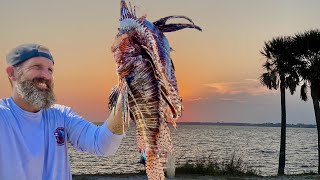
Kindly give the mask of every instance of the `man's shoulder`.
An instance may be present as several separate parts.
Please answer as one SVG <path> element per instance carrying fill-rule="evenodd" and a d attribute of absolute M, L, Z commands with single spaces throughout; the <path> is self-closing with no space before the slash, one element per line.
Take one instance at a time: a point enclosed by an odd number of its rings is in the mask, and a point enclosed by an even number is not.
<path fill-rule="evenodd" d="M 53 105 L 49 108 L 47 110 L 51 112 L 54 112 L 67 113 L 71 111 L 71 108 L 67 106 L 59 104 L 55 104 Z"/>
<path fill-rule="evenodd" d="M 0 112 L 10 111 L 10 109 L 8 105 L 8 98 L 2 98 L 4 99 L 0 99 Z"/>
<path fill-rule="evenodd" d="M 48 113 L 52 115 L 68 116 L 72 116 L 76 115 L 76 113 L 71 107 L 59 104 L 55 104 L 53 105 L 49 108 L 45 110 Z"/>
<path fill-rule="evenodd" d="M 43 111 L 46 113 L 50 116 L 56 116 L 54 117 L 64 118 L 77 117 L 77 114 L 71 107 L 59 104 L 55 104 L 53 105 L 49 108 Z"/>
<path fill-rule="evenodd" d="M 12 112 L 9 105 L 8 104 L 8 98 L 6 99 L 0 99 L 0 125 L 5 121 L 3 120 L 10 119 L 11 116 L 12 118 Z"/>

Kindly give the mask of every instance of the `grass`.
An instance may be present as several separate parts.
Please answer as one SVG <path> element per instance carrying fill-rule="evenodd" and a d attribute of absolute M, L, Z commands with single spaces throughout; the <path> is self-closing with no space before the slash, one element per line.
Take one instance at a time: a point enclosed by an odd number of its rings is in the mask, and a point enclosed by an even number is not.
<path fill-rule="evenodd" d="M 258 171 L 258 170 L 249 167 L 245 164 L 241 158 L 236 156 L 234 152 L 229 159 L 218 162 L 220 161 L 216 160 L 218 159 L 213 159 L 209 157 L 200 159 L 195 162 L 196 163 L 192 163 L 188 160 L 185 164 L 177 165 L 176 170 L 176 174 L 197 174 L 202 175 L 223 176 L 259 176 Z"/>
<path fill-rule="evenodd" d="M 235 152 L 231 156 L 224 160 L 219 161 L 218 159 L 210 157 L 203 157 L 195 162 L 193 161 L 188 161 L 183 164 L 176 164 L 176 173 L 177 177 L 184 175 L 195 175 L 223 177 L 241 177 L 245 178 L 249 177 L 253 177 L 253 179 L 269 178 L 274 179 L 278 178 L 280 176 L 266 176 L 266 177 L 259 175 L 260 171 L 256 168 L 253 168 L 247 165 L 242 159 L 242 158 L 237 156 Z M 145 169 L 139 172 L 130 174 L 93 174 L 73 175 L 73 179 L 78 180 L 91 180 L 101 177 L 125 178 L 129 177 L 134 179 L 137 176 L 146 175 Z M 312 179 L 316 176 L 318 177 L 317 173 L 311 171 L 298 174 L 286 174 L 285 177 L 297 179 Z"/>

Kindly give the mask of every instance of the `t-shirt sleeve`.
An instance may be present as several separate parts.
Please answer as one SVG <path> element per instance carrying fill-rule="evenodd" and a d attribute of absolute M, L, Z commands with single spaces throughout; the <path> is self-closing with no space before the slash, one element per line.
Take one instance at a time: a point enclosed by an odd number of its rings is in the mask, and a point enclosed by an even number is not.
<path fill-rule="evenodd" d="M 71 108 L 66 114 L 66 129 L 68 141 L 70 142 L 75 149 L 88 152 L 92 154 L 100 155 L 106 156 L 115 154 L 123 138 L 123 135 L 118 135 L 114 134 L 108 129 L 106 120 L 101 126 L 94 125 L 93 123 L 89 122 L 80 116 L 76 114 Z"/>

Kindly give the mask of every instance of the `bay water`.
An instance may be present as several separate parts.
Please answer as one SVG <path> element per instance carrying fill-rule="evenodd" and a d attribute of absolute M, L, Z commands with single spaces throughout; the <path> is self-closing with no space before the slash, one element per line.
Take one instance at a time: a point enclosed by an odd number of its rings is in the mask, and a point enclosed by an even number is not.
<path fill-rule="evenodd" d="M 220 161 L 230 159 L 233 154 L 237 157 L 240 157 L 247 166 L 257 170 L 261 175 L 268 176 L 277 174 L 280 144 L 280 127 L 263 127 L 241 126 L 226 126 L 204 125 L 178 125 L 177 130 L 171 128 L 173 142 L 175 150 L 176 164 L 183 164 L 188 161 L 193 163 L 205 159 L 213 159 Z M 69 148 L 72 174 L 108 174 L 135 173 L 144 169 L 143 165 L 138 163 L 140 156 L 136 145 L 135 132 L 135 127 L 131 127 L 122 142 L 117 152 L 114 156 L 106 157 L 100 157 L 77 151 L 70 146 Z M 314 128 L 287 128 L 286 163 L 285 174 L 293 174 L 309 172 L 317 172 L 317 130 Z"/>

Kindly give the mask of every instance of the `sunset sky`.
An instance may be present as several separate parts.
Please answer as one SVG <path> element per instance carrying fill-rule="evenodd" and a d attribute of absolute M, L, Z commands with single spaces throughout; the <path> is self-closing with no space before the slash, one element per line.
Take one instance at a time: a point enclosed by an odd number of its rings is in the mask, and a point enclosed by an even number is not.
<path fill-rule="evenodd" d="M 167 34 L 171 46 L 174 50 L 171 55 L 175 65 L 180 94 L 183 99 L 184 107 L 183 115 L 178 121 L 231 122 L 249 122 L 256 123 L 271 122 L 276 123 L 280 122 L 280 94 L 276 91 L 271 91 L 260 85 L 258 78 L 263 71 L 261 67 L 264 59 L 259 52 L 263 46 L 264 42 L 281 35 L 292 35 L 306 30 L 320 28 L 320 1 L 316 0 L 203 0 L 196 1 L 186 0 L 135 0 L 131 3 L 137 5 L 138 15 L 147 14 L 148 21 L 154 21 L 169 15 L 184 15 L 191 18 L 195 23 L 202 28 L 204 32 L 188 29 Z M 42 44 L 49 47 L 55 60 L 55 91 L 59 103 L 69 106 L 90 121 L 104 121 L 108 116 L 107 103 L 111 89 L 117 82 L 117 77 L 113 55 L 110 49 L 119 25 L 120 5 L 120 0 L 100 0 L 90 1 L 86 0 L 48 1 L 32 0 L 28 1 L 0 0 L 0 99 L 10 96 L 11 88 L 5 72 L 6 65 L 5 60 L 6 54 L 14 47 L 20 44 L 34 42 Z M 314 116 L 310 96 L 308 102 L 302 102 L 299 98 L 299 88 L 293 97 L 287 92 L 287 123 L 304 123 L 315 124 Z"/>

